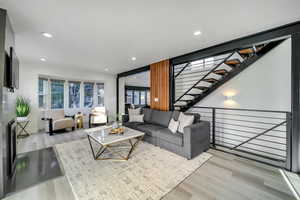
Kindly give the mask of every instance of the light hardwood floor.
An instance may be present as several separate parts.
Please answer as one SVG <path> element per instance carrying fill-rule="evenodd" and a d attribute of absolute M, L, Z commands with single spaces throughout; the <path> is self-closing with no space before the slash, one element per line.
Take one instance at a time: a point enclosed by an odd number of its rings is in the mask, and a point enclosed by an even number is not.
<path fill-rule="evenodd" d="M 209 150 L 213 157 L 164 197 L 163 200 L 241 200 L 253 199 L 257 200 L 294 200 L 294 198 L 278 169 L 263 164 L 248 160 L 215 150 Z M 75 199 L 66 177 L 62 177 L 46 182 L 5 198 L 8 200 L 49 200 L 71 200 Z M 50 137 L 46 134 L 37 134 L 33 135 L 28 138 L 20 140 L 18 146 L 19 152 L 23 152 L 35 150 L 51 146 L 58 143 L 62 143 L 86 137 L 82 130 L 53 136 Z"/>

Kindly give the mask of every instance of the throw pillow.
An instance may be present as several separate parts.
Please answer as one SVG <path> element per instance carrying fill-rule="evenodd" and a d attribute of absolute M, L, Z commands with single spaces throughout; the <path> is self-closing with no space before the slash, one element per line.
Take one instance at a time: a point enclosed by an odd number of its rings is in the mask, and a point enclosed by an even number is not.
<path fill-rule="evenodd" d="M 178 122 L 179 120 L 179 124 L 178 131 L 182 133 L 184 132 L 184 127 L 188 126 L 193 124 L 194 118 L 194 116 L 192 115 L 186 115 L 181 112 L 179 115 Z"/>
<path fill-rule="evenodd" d="M 144 122 L 144 115 L 143 114 L 141 115 L 134 115 L 129 118 L 129 122 Z"/>
<path fill-rule="evenodd" d="M 151 120 L 151 116 L 152 110 L 149 108 L 143 108 L 142 110 L 142 114 L 144 114 L 144 121 L 146 122 L 150 122 Z"/>
<path fill-rule="evenodd" d="M 138 109 L 128 109 L 129 121 L 131 121 L 131 118 L 135 115 L 140 115 L 141 113 L 141 108 L 136 108 Z"/>
<path fill-rule="evenodd" d="M 179 125 L 179 121 L 176 121 L 172 118 L 170 121 L 168 128 L 172 133 L 176 133 L 178 129 Z"/>

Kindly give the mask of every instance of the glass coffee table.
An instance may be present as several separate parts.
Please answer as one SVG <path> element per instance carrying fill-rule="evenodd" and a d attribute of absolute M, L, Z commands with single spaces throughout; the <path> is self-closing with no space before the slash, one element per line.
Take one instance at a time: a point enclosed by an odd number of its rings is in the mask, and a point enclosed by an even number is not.
<path fill-rule="evenodd" d="M 97 160 L 118 160 L 127 161 L 130 157 L 130 156 L 144 136 L 144 133 L 136 130 L 131 129 L 126 127 L 123 134 L 110 134 L 111 126 L 96 127 L 98 128 L 87 129 L 86 132 L 89 134 L 87 135 L 94 159 Z M 105 151 L 112 155 L 117 157 L 104 156 Z"/>

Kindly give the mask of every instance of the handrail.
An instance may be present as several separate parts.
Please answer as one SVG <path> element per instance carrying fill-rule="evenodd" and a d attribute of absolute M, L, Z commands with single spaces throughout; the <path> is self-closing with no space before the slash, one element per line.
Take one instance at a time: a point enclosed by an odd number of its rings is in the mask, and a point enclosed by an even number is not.
<path fill-rule="evenodd" d="M 227 110 L 242 111 L 248 111 L 259 112 L 274 113 L 284 113 L 286 114 L 291 112 L 288 111 L 282 111 L 270 110 L 266 110 L 252 109 L 248 109 L 234 108 L 230 108 L 218 107 L 214 107 L 198 106 L 193 106 L 190 108 L 196 108 L 211 109 Z"/>
<path fill-rule="evenodd" d="M 244 144 L 249 142 L 250 141 L 255 139 L 260 136 L 265 134 L 265 133 L 269 132 L 278 127 L 288 122 L 286 121 L 284 121 L 276 125 L 265 131 L 264 131 L 261 133 L 243 142 L 238 145 L 235 146 L 231 148 L 231 150 L 235 149 L 240 146 Z"/>
<path fill-rule="evenodd" d="M 231 57 L 233 56 L 236 51 L 233 51 L 232 53 L 223 60 L 223 62 L 221 62 L 215 66 L 215 67 L 210 70 L 210 72 L 209 72 L 198 81 L 191 87 L 182 95 L 173 103 L 176 103 L 178 101 L 189 92 L 197 85 L 202 81 L 209 75 L 224 63 Z"/>
<path fill-rule="evenodd" d="M 190 65 L 190 62 L 186 64 L 175 76 L 175 78 L 181 74 L 186 68 L 187 67 Z"/>
<path fill-rule="evenodd" d="M 262 158 L 264 163 L 273 164 L 266 161 L 268 160 L 273 162 L 279 158 L 282 160 L 288 169 L 291 161 L 290 152 L 290 138 L 292 133 L 291 124 L 292 123 L 291 112 L 287 111 L 264 110 L 254 109 L 228 108 L 218 107 L 196 106 L 192 106 L 193 110 L 189 111 L 192 112 L 201 113 L 202 111 L 210 114 L 205 114 L 205 120 L 209 121 L 211 125 L 210 137 L 211 147 L 216 148 L 214 149 L 225 151 L 232 154 L 241 155 L 236 152 L 242 151 L 247 154 L 257 156 L 257 158 L 251 158 L 262 163 Z M 224 118 L 218 114 L 228 114 L 237 115 L 248 118 L 249 116 L 259 118 L 264 117 L 262 118 L 269 117 L 272 123 L 267 123 L 270 125 L 266 125 L 267 121 L 263 120 L 261 123 L 265 123 L 258 126 L 254 125 L 250 125 L 247 123 L 260 123 L 259 121 L 250 121 L 238 118 L 237 119 L 245 121 L 238 126 L 247 128 L 230 128 L 234 125 L 238 125 L 238 124 L 230 122 L 235 119 L 228 119 L 229 121 L 224 122 L 218 120 Z M 274 118 L 276 121 L 272 118 L 267 116 L 278 116 L 286 115 L 284 117 Z M 241 115 L 239 114 L 244 112 L 249 112 L 249 115 Z M 282 163 L 276 163 L 277 166 L 283 167 Z M 252 131 L 253 128 L 262 129 L 257 131 Z M 281 150 L 274 151 L 275 147 Z M 234 111 L 232 112 L 225 112 L 224 110 Z M 251 142 L 261 140 L 263 142 Z M 248 159 L 249 155 L 243 155 Z M 279 145 L 274 147 L 272 144 Z M 281 140 L 277 141 L 278 137 Z M 221 140 L 222 137 L 225 140 Z M 283 153 L 285 150 L 286 154 Z M 243 145 L 248 144 L 250 145 Z"/>

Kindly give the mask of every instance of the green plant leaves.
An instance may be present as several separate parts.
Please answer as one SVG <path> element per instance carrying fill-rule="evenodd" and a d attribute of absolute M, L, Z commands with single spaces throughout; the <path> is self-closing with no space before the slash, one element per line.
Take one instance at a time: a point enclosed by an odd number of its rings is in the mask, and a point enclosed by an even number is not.
<path fill-rule="evenodd" d="M 30 104 L 28 100 L 22 97 L 18 97 L 16 101 L 16 113 L 17 117 L 25 117 L 29 115 L 30 111 Z"/>

